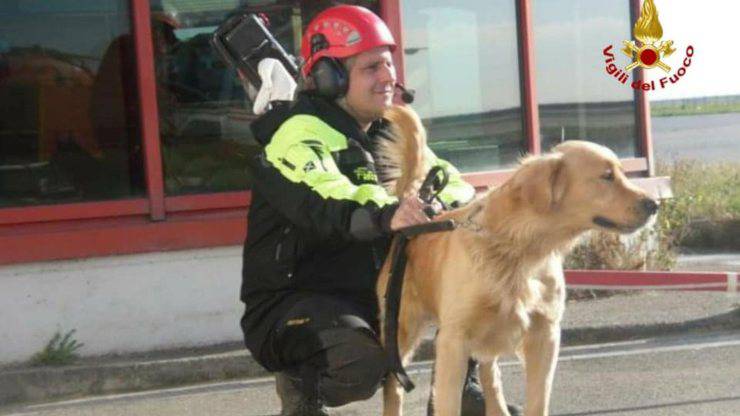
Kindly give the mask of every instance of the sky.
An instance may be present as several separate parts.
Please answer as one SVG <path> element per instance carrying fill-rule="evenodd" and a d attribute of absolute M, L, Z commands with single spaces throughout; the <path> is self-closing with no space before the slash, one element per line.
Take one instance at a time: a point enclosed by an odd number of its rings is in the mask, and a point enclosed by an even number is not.
<path fill-rule="evenodd" d="M 427 107 L 420 108 L 428 117 L 502 109 L 520 106 L 515 9 L 511 0 L 403 0 L 404 40 L 407 51 L 415 51 L 406 56 L 406 80 Z M 606 73 L 604 49 L 611 45 L 617 67 L 622 69 L 632 61 L 621 52 L 622 42 L 630 39 L 629 9 L 627 0 L 538 0 L 533 2 L 536 78 L 538 101 L 543 104 L 579 102 L 611 102 L 632 100 L 633 91 L 628 84 L 635 80 L 632 72 L 626 86 Z M 645 71 L 648 80 L 673 75 L 682 65 L 688 44 L 694 47 L 694 58 L 679 82 L 648 92 L 650 101 L 722 95 L 740 95 L 740 0 L 654 0 L 663 30 L 662 40 L 672 40 L 677 51 L 663 61 L 672 68 L 668 75 L 658 68 Z"/>
<path fill-rule="evenodd" d="M 680 67 L 685 55 L 685 48 L 691 44 L 695 50 L 690 66 L 686 69 L 686 75 L 677 83 L 667 88 L 650 92 L 649 97 L 654 100 L 740 94 L 740 0 L 654 0 L 662 27 L 664 40 L 673 40 L 677 50 L 672 56 L 666 59 L 666 63 L 673 67 L 672 73 Z M 653 78 L 660 78 L 663 71 L 654 68 L 649 75 Z"/>
<path fill-rule="evenodd" d="M 612 44 L 616 59 L 615 65 L 621 69 L 632 61 L 621 52 L 622 41 L 629 39 L 631 26 L 628 22 L 629 11 L 622 0 L 543 0 L 534 2 L 534 27 L 538 66 L 537 85 L 540 102 L 547 103 L 582 101 L 588 102 L 614 101 L 630 97 L 630 88 L 625 88 L 606 74 L 603 48 Z M 645 71 L 647 80 L 673 75 L 681 67 L 688 45 L 694 46 L 694 56 L 685 74 L 677 83 L 648 92 L 650 100 L 659 100 L 740 94 L 740 0 L 654 0 L 663 32 L 662 40 L 672 40 L 676 49 L 675 54 L 663 59 L 671 68 L 669 75 L 657 68 Z M 635 73 L 630 73 L 629 83 L 635 80 Z"/>

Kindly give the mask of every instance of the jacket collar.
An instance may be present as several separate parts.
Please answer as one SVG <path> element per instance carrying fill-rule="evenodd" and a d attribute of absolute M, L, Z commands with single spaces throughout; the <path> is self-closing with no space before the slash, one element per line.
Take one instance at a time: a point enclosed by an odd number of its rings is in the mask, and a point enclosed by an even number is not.
<path fill-rule="evenodd" d="M 302 91 L 298 96 L 297 100 L 291 105 L 281 105 L 274 108 L 253 121 L 250 127 L 257 141 L 263 145 L 267 144 L 275 132 L 284 121 L 296 114 L 307 114 L 316 116 L 347 137 L 357 140 L 365 147 L 371 147 L 372 143 L 366 132 L 362 130 L 356 120 L 332 100 Z M 380 120 L 371 125 L 369 132 L 377 130 L 379 124 L 382 124 Z"/>

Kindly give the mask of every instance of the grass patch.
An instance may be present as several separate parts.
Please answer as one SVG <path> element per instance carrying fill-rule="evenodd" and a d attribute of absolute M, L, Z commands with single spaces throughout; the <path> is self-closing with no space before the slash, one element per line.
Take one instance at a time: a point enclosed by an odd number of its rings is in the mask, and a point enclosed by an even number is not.
<path fill-rule="evenodd" d="M 734 103 L 722 103 L 690 104 L 678 104 L 668 103 L 664 104 L 658 103 L 651 103 L 651 116 L 655 117 L 676 116 L 685 115 L 714 114 L 729 113 L 740 112 L 740 102 Z"/>
<path fill-rule="evenodd" d="M 70 364 L 76 361 L 79 357 L 76 352 L 85 344 L 79 343 L 71 337 L 77 331 L 73 329 L 62 336 L 60 332 L 56 332 L 43 350 L 35 354 L 31 359 L 31 365 L 38 366 L 48 365 L 57 366 Z"/>
<path fill-rule="evenodd" d="M 659 212 L 659 225 L 674 246 L 712 248 L 721 248 L 740 249 L 738 230 L 740 222 L 740 163 L 733 162 L 715 163 L 708 163 L 695 160 L 681 160 L 668 164 L 658 164 L 655 169 L 658 175 L 671 177 L 674 198 L 664 201 Z"/>
<path fill-rule="evenodd" d="M 676 257 L 676 250 L 661 235 L 658 225 L 653 228 L 647 228 L 635 234 L 625 237 L 614 233 L 602 231 L 595 231 L 585 236 L 581 242 L 577 244 L 565 260 L 564 267 L 568 269 L 603 270 L 669 270 L 675 265 Z"/>

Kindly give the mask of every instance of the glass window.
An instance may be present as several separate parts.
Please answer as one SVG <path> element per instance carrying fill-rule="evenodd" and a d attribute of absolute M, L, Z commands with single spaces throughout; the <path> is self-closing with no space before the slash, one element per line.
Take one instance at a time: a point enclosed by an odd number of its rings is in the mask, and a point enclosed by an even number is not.
<path fill-rule="evenodd" d="M 297 56 L 300 49 L 301 35 L 307 22 L 318 12 L 337 2 L 329 1 L 288 1 L 194 0 L 151 0 L 151 10 L 160 128 L 164 167 L 165 187 L 167 195 L 247 190 L 251 183 L 246 161 L 260 150 L 249 129 L 249 124 L 255 119 L 249 94 L 245 93 L 235 71 L 226 66 L 210 45 L 210 38 L 219 24 L 235 13 L 264 13 L 268 18 L 270 31 L 288 52 Z M 377 1 L 356 1 L 342 3 L 359 4 L 377 10 Z"/>
<path fill-rule="evenodd" d="M 470 0 L 450 1 L 409 0 L 401 2 L 402 8 L 406 85 L 417 92 L 414 107 L 420 114 L 428 129 L 430 146 L 438 156 L 447 160 L 463 171 L 480 171 L 512 165 L 526 149 L 522 123 L 515 0 Z"/>
<path fill-rule="evenodd" d="M 555 2 L 540 1 L 534 3 L 534 26 L 536 49 L 536 74 L 541 133 L 541 143 L 543 152 L 562 140 L 575 139 L 588 140 L 608 146 L 622 157 L 635 157 L 637 150 L 636 109 L 633 91 L 628 84 L 624 85 L 605 73 L 605 61 L 601 51 L 608 45 L 614 45 L 615 54 L 619 52 L 623 40 L 630 39 L 631 28 L 629 2 L 608 0 L 562 0 Z"/>
<path fill-rule="evenodd" d="M 125 198 L 144 194 L 144 184 L 140 140 L 138 135 L 137 102 L 135 91 L 133 48 L 130 41 L 131 35 L 129 0 L 58 0 L 53 2 L 38 0 L 5 0 L 0 3 L 0 206 L 13 206 Z"/>

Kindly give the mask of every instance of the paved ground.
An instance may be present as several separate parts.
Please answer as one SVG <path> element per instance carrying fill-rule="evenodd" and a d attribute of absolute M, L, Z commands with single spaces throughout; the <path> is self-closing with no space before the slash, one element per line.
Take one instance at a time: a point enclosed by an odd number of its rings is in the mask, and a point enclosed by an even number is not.
<path fill-rule="evenodd" d="M 679 256 L 675 269 L 681 271 L 713 271 L 728 272 L 726 271 L 740 272 L 740 253 L 727 252 L 719 253 L 697 253 L 686 253 Z"/>
<path fill-rule="evenodd" d="M 156 352 L 122 357 L 97 357 L 87 358 L 74 365 L 59 368 L 49 367 L 36 368 L 23 366 L 0 369 L 0 405 L 5 404 L 50 400 L 56 398 L 126 391 L 139 391 L 199 382 L 224 380 L 247 377 L 261 377 L 266 374 L 239 343 L 194 350 Z M 720 330 L 740 330 L 740 296 L 721 292 L 635 291 L 593 300 L 568 302 L 563 323 L 563 346 L 619 341 Z M 707 270 L 707 264 L 718 265 L 720 270 L 740 271 L 737 267 L 740 254 L 726 254 L 721 256 L 690 257 L 684 268 Z M 424 359 L 434 357 L 430 341 L 423 345 L 418 355 Z"/>
<path fill-rule="evenodd" d="M 564 349 L 558 368 L 552 402 L 552 415 L 563 416 L 608 415 L 649 415 L 653 416 L 702 415 L 735 416 L 740 409 L 740 394 L 737 376 L 740 372 L 740 331 L 696 336 L 684 336 Z M 49 416 L 94 415 L 107 416 L 130 415 L 188 415 L 257 416 L 276 414 L 279 405 L 271 379 L 262 379 L 205 384 L 181 389 L 158 390 L 144 393 L 93 398 L 18 408 L 6 414 Z M 425 361 L 414 366 L 411 375 L 418 387 L 406 400 L 405 410 L 408 415 L 424 415 L 431 365 Z M 507 398 L 520 404 L 523 399 L 522 368 L 516 363 L 508 359 L 502 364 Z M 381 403 L 379 393 L 369 401 L 333 409 L 332 415 L 379 415 Z"/>
<path fill-rule="evenodd" d="M 740 161 L 740 113 L 729 113 L 725 114 L 715 114 L 686 116 L 652 117 L 652 127 L 655 157 L 659 162 L 674 159 L 686 158 L 697 159 L 710 162 L 723 161 Z"/>

